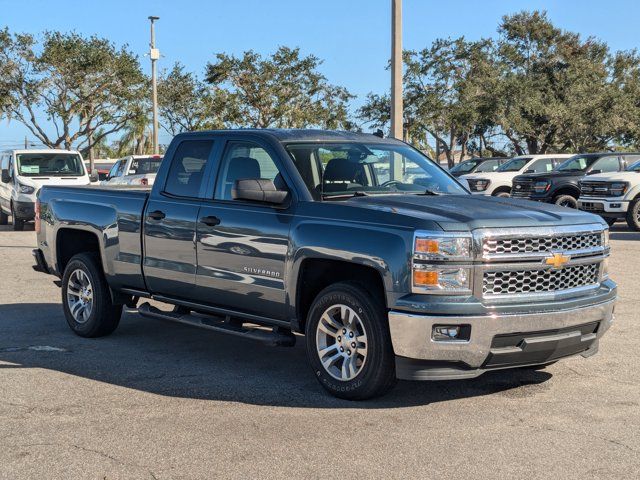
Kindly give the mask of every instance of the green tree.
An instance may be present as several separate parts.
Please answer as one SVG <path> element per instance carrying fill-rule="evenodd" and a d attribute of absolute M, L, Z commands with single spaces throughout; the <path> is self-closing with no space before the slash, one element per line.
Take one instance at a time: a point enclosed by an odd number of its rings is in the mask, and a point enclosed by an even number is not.
<path fill-rule="evenodd" d="M 240 58 L 221 53 L 216 55 L 216 61 L 207 65 L 206 81 L 215 88 L 228 90 L 228 97 L 224 100 L 230 103 L 236 115 L 232 120 L 235 125 L 259 128 L 289 128 L 318 127 L 333 129 L 349 129 L 353 127 L 348 118 L 348 103 L 353 97 L 345 88 L 333 85 L 318 71 L 321 61 L 313 55 L 302 57 L 298 48 L 281 47 L 267 59 L 252 51 L 247 51 Z"/>
<path fill-rule="evenodd" d="M 31 34 L 10 34 L 6 28 L 0 37 L 0 63 L 3 67 L 3 74 L 0 78 L 0 91 L 4 96 L 3 112 L 9 119 L 18 121 L 26 126 L 41 142 L 50 147 L 81 148 L 90 142 L 99 143 L 106 137 L 123 129 L 137 114 L 137 110 L 148 90 L 148 82 L 142 72 L 137 58 L 125 48 L 118 49 L 108 40 L 92 36 L 87 38 L 75 33 L 45 32 L 40 43 Z"/>
<path fill-rule="evenodd" d="M 198 79 L 192 72 L 186 72 L 181 64 L 176 63 L 171 70 L 160 78 L 158 85 L 159 109 L 163 128 L 173 135 L 185 131 L 224 128 L 238 122 L 238 113 L 235 107 L 235 97 L 225 90 L 218 87 L 211 88 L 206 84 Z"/>

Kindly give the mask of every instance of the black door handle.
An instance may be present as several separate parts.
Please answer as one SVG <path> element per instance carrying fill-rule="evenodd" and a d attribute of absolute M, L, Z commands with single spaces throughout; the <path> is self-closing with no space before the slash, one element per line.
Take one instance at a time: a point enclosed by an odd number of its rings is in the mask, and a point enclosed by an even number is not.
<path fill-rule="evenodd" d="M 221 222 L 219 218 L 214 216 L 206 216 L 202 218 L 201 217 L 200 222 L 208 226 L 215 226 L 219 224 Z"/>
<path fill-rule="evenodd" d="M 161 220 L 165 218 L 166 216 L 167 215 L 163 212 L 158 210 L 151 212 L 148 215 L 148 217 L 154 220 Z"/>

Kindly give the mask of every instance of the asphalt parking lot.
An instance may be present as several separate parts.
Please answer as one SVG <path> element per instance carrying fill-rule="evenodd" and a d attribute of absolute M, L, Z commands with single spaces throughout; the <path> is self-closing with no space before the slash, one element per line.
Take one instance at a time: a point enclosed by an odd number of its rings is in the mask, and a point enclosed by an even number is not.
<path fill-rule="evenodd" d="M 519 370 L 488 374 L 469 381 L 426 383 L 402 382 L 385 398 L 360 404 L 333 399 L 319 387 L 308 366 L 302 341 L 295 348 L 276 349 L 180 325 L 148 320 L 128 311 L 117 331 L 109 337 L 91 340 L 75 337 L 65 323 L 54 279 L 31 270 L 34 231 L 16 232 L 0 226 L 0 478 L 107 478 L 423 478 L 638 478 L 640 469 L 640 360 L 638 325 L 640 258 L 640 236 L 621 224 L 612 231 L 611 275 L 619 282 L 620 297 L 614 325 L 602 341 L 598 356 L 565 360 L 539 372 Z"/>

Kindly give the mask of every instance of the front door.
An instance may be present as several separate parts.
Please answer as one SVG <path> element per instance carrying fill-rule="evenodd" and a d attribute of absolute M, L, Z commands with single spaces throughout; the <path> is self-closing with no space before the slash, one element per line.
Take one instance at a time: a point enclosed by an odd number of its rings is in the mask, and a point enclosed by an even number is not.
<path fill-rule="evenodd" d="M 144 225 L 145 256 L 143 266 L 148 290 L 155 294 L 160 294 L 176 298 L 192 298 L 194 286 L 197 261 L 195 239 L 196 223 L 203 193 L 206 187 L 205 170 L 213 151 L 213 140 L 182 140 L 176 148 L 173 155 L 165 158 L 172 158 L 164 187 L 150 198 L 145 214 Z"/>
<path fill-rule="evenodd" d="M 214 200 L 202 203 L 197 226 L 197 252 L 198 256 L 197 293 L 200 302 L 247 313 L 278 319 L 285 319 L 285 264 L 289 243 L 289 231 L 293 201 L 285 208 L 232 199 L 232 190 L 235 180 L 254 178 L 272 179 L 279 189 L 288 188 L 279 168 L 277 157 L 268 146 L 257 142 L 238 141 L 230 140 L 225 148 L 216 183 Z"/>

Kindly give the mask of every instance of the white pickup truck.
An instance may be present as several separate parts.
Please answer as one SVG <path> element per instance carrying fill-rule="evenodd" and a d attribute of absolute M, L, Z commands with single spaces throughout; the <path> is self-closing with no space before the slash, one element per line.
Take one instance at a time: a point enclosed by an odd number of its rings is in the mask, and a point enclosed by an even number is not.
<path fill-rule="evenodd" d="M 131 155 L 118 160 L 110 170 L 106 180 L 100 184 L 108 186 L 117 185 L 153 185 L 155 178 L 163 157 L 159 155 Z"/>
<path fill-rule="evenodd" d="M 495 196 L 500 197 L 510 197 L 513 179 L 520 174 L 529 173 L 541 173 L 548 172 L 552 170 L 566 159 L 572 156 L 572 154 L 541 154 L 539 155 L 524 155 L 515 157 L 503 164 L 495 171 L 464 175 L 460 178 L 467 180 L 470 190 L 472 194 Z"/>
<path fill-rule="evenodd" d="M 578 209 L 598 214 L 603 217 L 610 226 L 619 219 L 625 218 L 630 229 L 640 232 L 640 161 L 636 161 L 628 167 L 625 171 L 590 175 L 580 182 L 581 193 L 578 202 Z"/>

